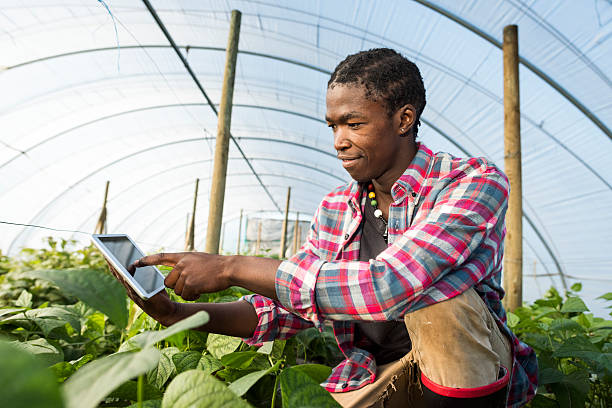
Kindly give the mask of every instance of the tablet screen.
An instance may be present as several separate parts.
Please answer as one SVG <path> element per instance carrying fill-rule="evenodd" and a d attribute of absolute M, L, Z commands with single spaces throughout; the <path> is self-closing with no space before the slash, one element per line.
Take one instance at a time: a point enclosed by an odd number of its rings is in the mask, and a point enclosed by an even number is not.
<path fill-rule="evenodd" d="M 127 270 L 128 266 L 138 259 L 144 256 L 132 243 L 128 238 L 119 236 L 120 237 L 99 237 L 99 239 L 123 267 Z M 163 278 L 154 267 L 148 266 L 137 268 L 132 276 L 146 292 L 151 292 L 164 285 Z"/>

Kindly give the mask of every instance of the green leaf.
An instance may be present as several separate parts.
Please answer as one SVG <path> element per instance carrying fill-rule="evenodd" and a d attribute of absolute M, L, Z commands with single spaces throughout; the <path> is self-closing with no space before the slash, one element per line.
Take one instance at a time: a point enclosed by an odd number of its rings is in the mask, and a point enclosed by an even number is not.
<path fill-rule="evenodd" d="M 0 309 L 0 317 L 10 314 L 20 312 L 26 310 L 23 308 L 8 308 L 6 309 Z"/>
<path fill-rule="evenodd" d="M 195 351 L 188 351 L 182 352 L 172 355 L 172 360 L 176 368 L 177 374 L 187 370 L 196 368 L 202 356 L 202 353 Z"/>
<path fill-rule="evenodd" d="M 20 295 L 18 299 L 16 300 L 15 305 L 19 307 L 30 308 L 32 305 L 32 294 L 27 291 L 28 290 L 23 290 Z"/>
<path fill-rule="evenodd" d="M 281 362 L 279 360 L 275 365 L 266 370 L 262 370 L 250 373 L 236 380 L 229 385 L 229 389 L 233 392 L 238 396 L 242 396 L 256 383 L 262 378 L 266 375 L 277 370 L 280 366 Z"/>
<path fill-rule="evenodd" d="M 560 319 L 556 319 L 551 322 L 550 326 L 550 330 L 555 331 L 567 331 L 571 332 L 582 333 L 586 330 L 579 324 L 575 321 L 565 318 Z"/>
<path fill-rule="evenodd" d="M 238 369 L 245 369 L 249 367 L 252 363 L 254 359 L 258 357 L 265 358 L 263 354 L 256 351 L 246 351 L 242 352 L 235 352 L 227 354 L 221 357 L 221 362 L 224 366 L 233 368 Z"/>
<path fill-rule="evenodd" d="M 597 299 L 601 299 L 609 301 L 612 300 L 612 292 L 609 292 L 605 294 L 598 297 Z"/>
<path fill-rule="evenodd" d="M 24 342 L 19 341 L 11 342 L 15 347 L 35 355 L 41 362 L 47 366 L 53 365 L 59 362 L 63 361 L 63 351 L 59 348 L 56 347 L 43 338 Z"/>
<path fill-rule="evenodd" d="M 580 370 L 567 375 L 560 383 L 550 384 L 561 408 L 570 408 L 585 407 L 585 397 L 589 390 L 588 371 Z"/>
<path fill-rule="evenodd" d="M 576 292 L 578 292 L 582 290 L 582 283 L 578 283 L 580 282 L 576 283 L 575 283 L 570 287 L 571 291 Z"/>
<path fill-rule="evenodd" d="M 307 374 L 296 369 L 296 367 L 291 367 L 283 371 L 280 375 L 280 380 L 281 386 L 283 407 L 299 408 L 310 407 L 315 407 L 319 408 L 328 407 L 340 407 L 340 405 L 334 400 L 332 396 Z"/>
<path fill-rule="evenodd" d="M 219 359 L 225 355 L 233 352 L 239 347 L 242 342 L 240 338 L 211 333 L 208 337 L 206 345 L 209 352 L 215 357 Z"/>
<path fill-rule="evenodd" d="M 117 398 L 122 400 L 133 401 L 137 401 L 138 398 L 137 393 L 137 381 L 128 381 L 120 386 L 111 393 L 108 397 L 113 398 Z M 161 391 L 152 385 L 145 382 L 143 385 L 143 400 L 150 400 L 161 399 L 163 395 Z"/>
<path fill-rule="evenodd" d="M 569 296 L 561 308 L 561 313 L 577 313 L 584 312 L 589 310 L 581 298 L 573 296 Z"/>
<path fill-rule="evenodd" d="M 148 348 L 137 352 L 126 352 L 113 354 L 86 364 L 64 383 L 62 388 L 67 408 L 94 408 L 109 394 L 123 383 L 156 367 L 158 363 L 160 354 L 156 348 Z"/>
<path fill-rule="evenodd" d="M 134 336 L 125 343 L 121 345 L 120 350 L 121 351 L 137 348 L 143 349 L 151 346 L 177 333 L 204 325 L 209 321 L 208 313 L 201 311 L 174 324 L 163 330 L 155 331 L 147 331 Z"/>
<path fill-rule="evenodd" d="M 292 369 L 299 371 L 306 374 L 313 379 L 316 383 L 321 383 L 327 379 L 331 373 L 332 370 L 331 367 L 319 364 L 302 364 L 297 366 L 292 367 Z"/>
<path fill-rule="evenodd" d="M 51 366 L 50 368 L 60 382 L 63 382 L 75 372 L 76 370 L 74 366 L 67 362 L 63 361 L 58 363 Z"/>
<path fill-rule="evenodd" d="M 162 402 L 162 408 L 185 408 L 198 407 L 239 408 L 250 407 L 250 405 L 235 394 L 223 383 L 211 376 L 199 370 L 189 370 L 178 375 L 169 385 L 164 395 Z"/>
<path fill-rule="evenodd" d="M 152 371 L 148 373 L 147 380 L 158 388 L 161 389 L 163 386 L 172 375 L 175 371 L 175 367 L 171 357 L 180 352 L 178 348 L 174 347 L 169 347 L 161 350 L 159 361 L 157 367 Z"/>
<path fill-rule="evenodd" d="M 26 276 L 50 281 L 57 286 L 64 292 L 79 299 L 84 303 L 101 312 L 108 316 L 113 323 L 122 329 L 126 327 L 128 318 L 128 312 L 126 304 L 126 292 L 122 285 L 112 276 L 102 271 L 93 269 L 68 269 L 64 270 L 43 270 L 28 272 Z"/>
<path fill-rule="evenodd" d="M 511 312 L 508 312 L 507 315 L 507 323 L 508 327 L 513 328 L 519 323 L 520 319 L 518 316 Z"/>
<path fill-rule="evenodd" d="M 267 341 L 269 342 L 264 342 L 262 346 L 257 350 L 257 352 L 269 355 L 272 351 L 274 345 L 274 341 Z"/>
<path fill-rule="evenodd" d="M 538 383 L 542 385 L 556 383 L 562 381 L 564 377 L 564 374 L 555 368 L 544 368 L 539 370 L 539 379 Z"/>
<path fill-rule="evenodd" d="M 219 360 L 209 355 L 202 355 L 198 363 L 196 368 L 203 371 L 208 374 L 211 374 L 224 367 Z"/>
<path fill-rule="evenodd" d="M 47 370 L 43 364 L 30 354 L 4 341 L 0 341 L 0 358 L 2 369 L 0 369 L 0 383 L 3 387 L 2 396 L 2 406 L 14 408 L 29 408 L 34 407 L 57 408 L 63 407 L 60 391 L 56 379 L 51 371 Z"/>
<path fill-rule="evenodd" d="M 137 403 L 130 405 L 126 408 L 161 408 L 162 404 L 162 403 L 161 399 L 154 399 L 150 400 L 142 401 L 142 407 Z"/>
<path fill-rule="evenodd" d="M 541 394 L 537 394 L 532 401 L 529 406 L 529 407 L 534 408 L 559 408 L 559 406 L 556 400 L 552 399 Z"/>

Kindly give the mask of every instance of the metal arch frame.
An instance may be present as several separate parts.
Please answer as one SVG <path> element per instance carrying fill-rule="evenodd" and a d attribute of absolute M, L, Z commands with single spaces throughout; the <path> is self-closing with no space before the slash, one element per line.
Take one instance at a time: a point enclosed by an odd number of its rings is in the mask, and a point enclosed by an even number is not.
<path fill-rule="evenodd" d="M 64 130 L 49 137 L 29 147 L 22 152 L 17 154 L 10 159 L 0 165 L 0 169 L 1 169 L 26 153 L 39 147 L 44 144 L 73 131 L 90 125 L 95 123 L 129 114 L 151 110 L 175 107 L 200 106 L 207 106 L 207 104 L 199 102 L 200 103 L 178 103 L 150 106 L 127 110 L 115 113 L 94 119 Z M 288 114 L 325 123 L 325 121 L 321 119 L 301 113 L 283 109 L 256 105 L 234 104 L 233 107 L 254 108 L 279 112 Z M 337 156 L 326 151 L 325 153 L 335 158 Z M 312 148 L 317 151 L 322 152 L 320 149 Z M 203 138 L 201 139 L 205 140 L 208 138 Z"/>
<path fill-rule="evenodd" d="M 566 89 L 528 60 L 519 56 L 519 62 L 554 89 L 586 116 L 605 134 L 612 140 L 612 131 L 592 112 Z M 501 49 L 501 43 L 491 36 L 455 14 L 426 0 L 414 0 L 415 2 L 436 12 L 467 29 L 484 39 L 493 45 Z M 351 25 L 331 19 L 325 18 L 330 21 L 335 22 L 359 31 L 383 41 L 400 45 L 403 49 L 405 47 L 382 36 L 374 34 L 362 28 Z M 348 36 L 356 37 L 356 35 L 327 27 L 323 27 L 327 30 L 335 31 Z M 306 67 L 322 72 L 320 68 L 311 66 L 308 64 L 298 62 L 297 64 Z M 4 68 L 6 70 L 29 64 L 25 62 Z M 276 59 L 286 62 L 295 63 L 293 60 L 276 57 Z M 86 51 L 86 50 L 67 53 L 61 55 L 74 55 Z M 272 19 L 287 20 L 277 16 L 266 16 Z M 260 53 L 251 53 L 254 55 L 270 57 L 270 56 Z M 44 57 L 33 61 L 40 61 L 53 57 Z M 313 24 L 300 22 L 305 25 L 314 26 Z M 131 46 L 137 48 L 144 48 L 147 46 Z M 291 9 L 309 15 L 301 10 Z M 106 49 L 116 49 L 116 47 L 106 47 Z M 211 49 L 220 47 L 209 47 Z M 130 46 L 122 47 L 123 48 L 129 48 Z M 196 49 L 196 46 L 190 48 Z"/>
<path fill-rule="evenodd" d="M 207 137 L 201 137 L 199 138 L 187 139 L 165 143 L 140 150 L 114 160 L 95 170 L 77 181 L 56 196 L 40 209 L 28 223 L 34 223 L 37 218 L 41 216 L 49 207 L 53 203 L 63 195 L 81 183 L 104 169 L 137 155 L 161 148 L 183 143 L 204 141 L 211 138 Z M 265 139 L 253 137 L 240 137 L 239 140 L 262 140 L 286 143 L 315 151 L 320 151 L 320 149 L 290 141 L 271 139 Z M 20 238 L 23 232 L 23 231 L 14 238 L 9 247 L 9 251 L 11 250 L 16 240 Z M 335 154 L 331 156 L 335 158 Z"/>
<path fill-rule="evenodd" d="M 556 257 L 540 232 L 528 215 L 525 212 L 523 215 L 530 225 L 547 250 L 557 267 L 559 273 L 563 278 L 564 272 Z M 62 192 L 38 212 L 30 222 L 31 223 L 53 202 L 62 195 L 99 171 L 131 156 L 128 156 L 114 161 L 98 169 L 94 172 L 83 178 Z M 468 156 L 472 156 L 469 152 L 433 124 L 422 118 L 423 123 L 429 126 L 461 151 Z M 276 139 L 260 138 L 250 138 L 252 139 L 279 142 L 307 148 L 316 151 L 335 157 L 331 153 L 320 151 L 322 150 L 309 146 L 303 145 L 288 141 Z M 302 117 L 323 123 L 325 123 L 324 120 L 307 115 L 300 114 Z M 61 133 L 63 134 L 75 129 L 87 125 L 83 124 Z M 162 107 L 177 106 L 184 106 L 188 104 L 173 104 L 169 105 L 165 105 Z M 10 251 L 14 243 L 21 235 L 21 232 L 12 242 L 9 248 Z M 151 107 L 128 111 L 130 113 L 140 110 L 153 109 Z M 279 109 L 277 110 L 289 114 L 297 114 L 293 112 Z M 108 117 L 104 117 L 87 123 L 88 124 L 101 120 L 108 119 Z M 152 147 L 135 153 L 139 154 L 152 149 Z M 199 138 L 195 139 L 189 139 L 189 141 L 200 140 L 205 140 L 208 138 Z M 178 143 L 176 141 L 159 146 L 165 146 Z M 110 116 L 118 116 L 124 113 L 119 113 Z M 238 137 L 238 139 L 248 139 L 244 137 Z M 205 105 L 202 103 L 198 103 L 194 105 Z M 259 107 L 258 108 L 263 109 L 266 107 Z M 275 110 L 277 108 L 269 108 Z M 49 137 L 46 141 L 50 140 Z"/>
<path fill-rule="evenodd" d="M 519 62 L 559 93 L 595 124 L 611 141 L 612 139 L 612 131 L 592 112 L 567 90 L 553 79 L 528 60 L 519 55 Z M 500 49 L 502 48 L 502 43 L 497 40 L 493 37 L 457 15 L 449 11 L 426 0 L 413 0 L 425 7 L 426 7 L 458 24 L 472 32 L 490 43 Z"/>
<path fill-rule="evenodd" d="M 540 233 L 528 216 L 524 214 L 525 217 L 528 221 L 549 252 L 549 254 L 553 260 L 554 260 L 557 265 L 560 274 L 563 279 L 563 273 L 555 257 Z M 430 123 L 429 122 L 429 126 L 430 126 L 450 142 L 452 143 L 458 148 L 465 153 L 465 154 L 470 155 L 466 150 L 460 147 L 460 146 L 444 133 L 435 127 Z M 316 119 L 322 122 L 324 122 L 322 120 L 318 119 Z M 36 218 L 40 213 L 40 212 L 35 216 Z M 46 207 L 41 210 L 42 212 Z M 4 166 L 6 163 L 1 166 L 0 167 Z M 137 47 L 140 48 L 145 48 L 143 47 Z M 75 186 L 71 186 L 70 188 L 74 187 Z M 11 244 L 11 248 L 12 246 L 14 244 Z M 79 51 L 82 52 L 86 52 L 84 51 Z M 303 117 L 307 117 L 309 116 L 305 116 Z M 18 157 L 19 155 L 15 156 Z M 186 104 L 181 104 L 184 105 Z M 205 104 L 200 104 L 203 105 Z M 11 161 L 13 160 L 12 158 Z"/>
<path fill-rule="evenodd" d="M 551 139 L 584 167 L 612 191 L 612 185 L 607 181 L 587 163 L 579 157 L 570 149 L 547 130 L 540 126 L 532 119 L 522 112 L 520 117 L 543 133 Z M 330 75 L 331 71 L 309 64 L 294 60 L 280 57 L 269 54 L 238 50 L 238 52 L 292 64 L 323 73 Z M 501 99 L 494 94 L 479 86 L 471 82 L 466 82 L 464 77 L 452 70 L 444 69 L 436 64 L 431 63 L 429 64 L 465 83 L 471 88 L 476 90 L 499 104 L 502 103 Z M 107 51 L 117 49 L 114 47 L 105 47 L 93 49 L 83 50 L 45 57 L 29 61 L 6 68 L 11 69 L 30 64 L 51 59 L 91 52 Z M 140 46 L 126 46 L 121 48 L 128 49 L 167 48 L 173 48 L 168 45 L 142 45 Z M 48 138 L 19 153 L 8 161 L 0 165 L 0 168 L 39 145 L 51 139 Z M 217 47 L 189 46 L 190 49 L 212 51 L 225 51 L 225 48 Z M 496 40 L 489 36 L 491 41 L 500 48 L 501 46 Z M 179 48 L 185 48 L 188 46 L 179 46 Z M 439 111 L 438 115 L 444 117 Z M 190 104 L 182 104 L 187 107 Z M 482 33 L 486 36 L 489 34 Z"/>
<path fill-rule="evenodd" d="M 147 202 L 140 205 L 135 208 L 118 222 L 116 226 L 117 230 L 143 208 L 152 202 L 170 193 L 180 189 L 183 189 L 193 184 L 192 179 L 191 181 L 174 186 L 161 192 L 150 198 Z M 314 183 L 306 179 L 294 176 L 274 175 L 274 173 L 261 173 L 266 177 L 280 177 L 318 187 L 327 192 L 330 190 L 326 186 L 316 183 Z M 166 214 L 174 208 L 179 205 L 190 202 L 192 198 L 191 196 L 186 199 L 172 203 L 172 207 L 158 214 L 157 218 Z M 230 174 L 227 177 L 240 177 L 249 176 L 250 173 L 243 172 Z M 234 188 L 253 186 L 252 183 L 235 186 L 230 187 L 236 189 Z M 269 185 L 270 187 L 279 188 L 287 186 L 277 185 Z M 198 197 L 206 195 L 206 192 L 199 192 Z M 210 180 L 211 177 L 201 178 L 200 180 Z"/>
<path fill-rule="evenodd" d="M 209 158 L 209 159 L 200 160 L 182 164 L 154 173 L 131 184 L 116 194 L 114 194 L 112 199 L 109 202 L 116 200 L 126 192 L 131 190 L 135 186 L 148 181 L 160 175 L 167 174 L 173 171 L 187 167 L 211 162 L 213 160 Z M 277 159 L 261 157 L 256 157 L 250 156 L 249 159 L 256 161 L 266 161 L 279 162 L 308 168 L 336 179 L 342 182 L 346 182 L 347 181 L 328 171 L 309 166 L 299 162 Z M 86 217 L 84 221 L 78 226 L 77 230 L 82 230 L 83 228 L 91 218 L 95 217 L 99 211 L 96 210 Z M 231 157 L 227 160 L 238 160 L 241 158 L 235 157 Z M 211 178 L 207 177 L 205 178 L 200 178 L 200 180 L 208 180 Z M 315 184 L 319 187 L 322 185 Z"/>

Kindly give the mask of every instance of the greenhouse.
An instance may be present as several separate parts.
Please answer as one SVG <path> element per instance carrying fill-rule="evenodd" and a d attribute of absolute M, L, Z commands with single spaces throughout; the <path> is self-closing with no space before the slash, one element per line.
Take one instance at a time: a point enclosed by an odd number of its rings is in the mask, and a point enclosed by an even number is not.
<path fill-rule="evenodd" d="M 33 380 L 19 386 L 48 393 L 38 399 L 36 392 L 17 394 L 14 406 L 84 407 L 293 406 L 340 406 L 319 383 L 327 384 L 332 367 L 347 357 L 335 330 L 317 325 L 291 338 L 248 344 L 239 337 L 192 330 L 209 322 L 207 313 L 196 314 L 166 328 L 125 297 L 125 290 L 109 273 L 104 258 L 91 244 L 91 233 L 128 234 L 145 254 L 210 250 L 214 238 L 221 253 L 296 260 L 305 249 L 324 196 L 352 180 L 339 158 L 326 97 L 331 73 L 348 55 L 377 48 L 392 48 L 419 67 L 427 95 L 416 140 L 435 152 L 447 152 L 456 157 L 481 157 L 508 174 L 505 145 L 504 28 L 516 24 L 518 39 L 518 83 L 522 187 L 510 182 L 510 191 L 521 191 L 522 244 L 519 309 L 509 309 L 507 326 L 538 355 L 537 394 L 529 397 L 531 407 L 602 407 L 612 403 L 612 324 L 609 319 L 612 282 L 612 6 L 607 0 L 478 0 L 344 0 L 322 1 L 252 0 L 0 0 L 0 338 L 38 358 L 11 361 L 11 370 L 30 370 Z M 222 184 L 216 184 L 217 142 L 227 116 L 228 155 Z M 200 302 L 229 302 L 256 291 L 234 286 L 216 293 L 198 293 Z M 229 91 L 227 87 L 232 38 L 236 40 L 235 78 Z M 200 403 L 186 400 L 187 390 L 199 390 Z M 14 352 L 0 347 L 0 362 Z M 169 289 L 172 301 L 184 301 Z M 3 367 L 0 379 L 11 378 Z M 159 267 L 165 276 L 173 268 Z M 90 386 L 97 378 L 104 386 Z"/>

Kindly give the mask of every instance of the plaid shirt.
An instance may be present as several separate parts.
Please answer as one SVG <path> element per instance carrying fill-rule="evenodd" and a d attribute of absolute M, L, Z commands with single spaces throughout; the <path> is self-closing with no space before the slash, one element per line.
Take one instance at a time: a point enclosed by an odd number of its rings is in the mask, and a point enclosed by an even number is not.
<path fill-rule="evenodd" d="M 507 207 L 508 183 L 504 174 L 483 158 L 457 159 L 446 153 L 434 154 L 421 143 L 417 154 L 408 168 L 391 189 L 392 200 L 388 218 L 389 247 L 374 260 L 359 262 L 359 256 L 364 199 L 361 185 L 354 181 L 335 190 L 324 198 L 314 217 L 307 241 L 298 253 L 282 263 L 276 274 L 276 289 L 279 302 L 257 295 L 245 297 L 255 308 L 259 321 L 253 336 L 245 341 L 252 344 L 289 337 L 306 328 L 331 323 L 337 342 L 346 359 L 332 370 L 332 374 L 322 385 L 330 392 L 352 391 L 373 382 L 376 376 L 376 363 L 371 353 L 355 346 L 355 320 L 376 321 L 400 320 L 406 313 L 455 297 L 473 286 L 491 311 L 501 331 L 511 339 L 514 358 L 508 407 L 518 407 L 534 396 L 537 383 L 537 363 L 534 351 L 516 338 L 506 325 L 506 315 L 502 305 L 501 271 L 505 230 L 504 218 Z"/>

